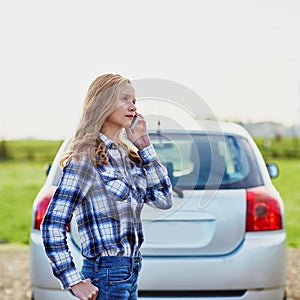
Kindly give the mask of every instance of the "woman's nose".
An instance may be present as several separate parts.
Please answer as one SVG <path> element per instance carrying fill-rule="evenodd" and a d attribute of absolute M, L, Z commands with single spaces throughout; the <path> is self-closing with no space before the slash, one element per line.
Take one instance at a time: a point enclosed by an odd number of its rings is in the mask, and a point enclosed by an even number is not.
<path fill-rule="evenodd" d="M 133 112 L 137 110 L 137 108 L 134 103 L 131 102 L 129 109 L 129 110 Z"/>

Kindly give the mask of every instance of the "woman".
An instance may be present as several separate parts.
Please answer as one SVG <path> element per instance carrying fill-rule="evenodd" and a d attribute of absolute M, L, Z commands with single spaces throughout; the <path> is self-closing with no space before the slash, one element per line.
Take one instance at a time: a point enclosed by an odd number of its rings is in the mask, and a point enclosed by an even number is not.
<path fill-rule="evenodd" d="M 54 275 L 60 280 L 62 287 L 70 289 L 75 296 L 80 299 L 137 299 L 137 280 L 141 265 L 141 255 L 139 251 L 144 239 L 140 215 L 144 203 L 156 208 L 167 209 L 172 206 L 172 198 L 171 185 L 166 170 L 159 161 L 150 140 L 143 115 L 137 113 L 135 93 L 129 80 L 117 74 L 105 74 L 95 79 L 89 87 L 84 104 L 80 122 L 66 154 L 62 159 L 63 175 L 47 211 L 42 226 L 42 235 L 45 249 L 52 266 Z M 73 215 L 76 219 L 82 247 L 83 265 L 81 272 L 76 269 L 66 241 L 66 227 Z M 135 115 L 139 117 L 138 125 L 132 130 L 130 126 Z M 123 127 L 127 136 L 127 144 L 122 139 Z"/>

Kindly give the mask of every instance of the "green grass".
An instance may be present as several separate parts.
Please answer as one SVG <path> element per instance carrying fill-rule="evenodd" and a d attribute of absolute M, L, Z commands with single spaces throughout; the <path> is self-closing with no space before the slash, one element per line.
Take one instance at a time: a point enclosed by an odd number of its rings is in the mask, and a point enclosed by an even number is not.
<path fill-rule="evenodd" d="M 265 158 L 269 159 L 272 158 L 295 158 L 300 159 L 300 140 L 299 138 L 287 137 L 279 137 L 275 138 L 256 138 L 254 139 L 257 145 Z"/>
<path fill-rule="evenodd" d="M 51 162 L 61 142 L 62 141 L 7 141 L 5 145 L 8 156 L 4 161 L 0 161 L 0 240 L 18 244 L 28 244 L 31 224 L 32 205 L 35 197 L 45 180 L 45 170 L 46 164 Z M 288 237 L 288 245 L 291 247 L 300 247 L 300 220 L 299 216 L 300 210 L 300 187 L 299 183 L 300 163 L 300 159 L 275 158 L 267 160 L 278 164 L 280 171 L 280 176 L 272 181 L 280 192 L 285 204 L 286 221 L 286 225 Z"/>
<path fill-rule="evenodd" d="M 29 161 L 34 162 L 50 162 L 55 154 L 60 145 L 61 145 L 62 141 L 40 140 L 14 140 L 10 141 L 2 141 L 1 144 L 2 148 L 5 148 L 5 160 Z"/>
<path fill-rule="evenodd" d="M 35 196 L 41 187 L 45 179 L 45 163 L 27 162 L 0 162 L 0 193 L 1 197 L 0 202 L 0 240 L 12 243 L 23 243 L 27 244 L 29 240 L 29 234 L 31 223 L 31 214 L 32 204 Z"/>
<path fill-rule="evenodd" d="M 28 244 L 29 240 L 29 233 L 31 225 L 32 211 L 33 200 L 46 179 L 45 173 L 46 169 L 46 165 L 52 161 L 62 141 L 18 140 L 20 141 L 2 141 L 0 145 L 1 150 L 0 171 L 0 241 L 4 242 L 15 243 Z"/>
<path fill-rule="evenodd" d="M 300 247 L 300 217 L 299 219 L 300 211 L 300 186 L 299 182 L 300 166 L 300 159 L 278 159 L 273 161 L 277 163 L 279 167 L 280 172 L 279 177 L 273 180 L 273 183 L 276 187 L 280 193 L 283 199 L 285 205 L 286 225 L 288 237 L 288 245 L 291 247 Z"/>

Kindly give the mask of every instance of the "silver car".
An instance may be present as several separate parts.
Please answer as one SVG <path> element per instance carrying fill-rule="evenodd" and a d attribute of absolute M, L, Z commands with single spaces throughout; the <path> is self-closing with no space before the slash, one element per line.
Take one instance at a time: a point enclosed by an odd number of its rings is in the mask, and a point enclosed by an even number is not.
<path fill-rule="evenodd" d="M 139 282 L 139 299 L 145 299 L 231 299 L 249 299 L 280 300 L 285 299 L 285 286 L 287 266 L 286 238 L 283 201 L 270 180 L 278 175 L 278 167 L 273 164 L 266 165 L 252 138 L 245 129 L 236 124 L 208 121 L 202 123 L 202 130 L 151 131 L 151 140 L 162 162 L 167 168 L 174 189 L 174 207 L 167 211 L 156 210 L 147 206 L 143 209 L 143 223 L 145 234 L 145 242 L 142 248 L 143 266 Z M 58 165 L 59 159 L 68 142 L 64 142 L 53 163 L 45 184 L 35 199 L 33 207 L 33 220 L 31 234 L 31 285 L 34 300 L 75 299 L 68 290 L 61 290 L 58 281 L 53 275 L 42 244 L 40 225 L 50 200 L 61 176 L 61 170 Z M 79 240 L 76 224 L 72 220 L 68 235 L 68 243 L 77 267 L 81 268 L 82 263 Z"/>

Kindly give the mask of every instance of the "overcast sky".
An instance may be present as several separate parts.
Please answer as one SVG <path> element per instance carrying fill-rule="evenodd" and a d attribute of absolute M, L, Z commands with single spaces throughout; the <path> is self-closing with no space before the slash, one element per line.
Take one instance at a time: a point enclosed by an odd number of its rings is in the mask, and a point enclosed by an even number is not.
<path fill-rule="evenodd" d="M 27 0 L 0 0 L 0 63 L 0 77 L 1 81 L 0 96 L 0 139 L 21 138 L 63 138 L 68 135 L 77 122 L 83 100 L 89 84 L 98 75 L 109 72 L 119 73 L 132 79 L 149 78 L 158 78 L 171 80 L 187 86 L 203 98 L 219 119 L 243 121 L 273 121 L 288 124 L 300 124 L 300 0 L 294 0 L 214 0 L 161 0 L 147 1 L 139 0 L 129 1 Z"/>

